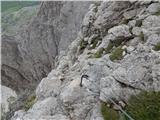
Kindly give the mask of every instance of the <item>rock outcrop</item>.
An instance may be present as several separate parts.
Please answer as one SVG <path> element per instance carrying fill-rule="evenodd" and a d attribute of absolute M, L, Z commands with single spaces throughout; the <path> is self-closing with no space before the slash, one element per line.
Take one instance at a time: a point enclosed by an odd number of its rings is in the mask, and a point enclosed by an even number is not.
<path fill-rule="evenodd" d="M 159 2 L 131 2 L 127 1 L 121 2 L 111 2 L 96 2 L 91 4 L 83 20 L 80 31 L 78 33 L 76 38 L 65 52 L 59 52 L 55 66 L 55 68 L 49 73 L 47 77 L 43 78 L 36 90 L 36 94 L 37 102 L 27 111 L 17 111 L 11 120 L 22 119 L 32 119 L 39 120 L 43 119 L 50 120 L 104 120 L 100 112 L 100 101 L 108 102 L 111 98 L 118 101 L 127 101 L 130 96 L 138 93 L 141 91 L 160 91 L 160 48 L 155 48 L 156 45 L 160 43 L 159 30 L 160 26 L 159 17 Z M 81 76 L 84 75 L 88 75 L 88 78 L 83 78 L 82 87 L 80 86 Z M 152 6 L 157 6 L 153 11 Z M 56 1 L 52 3 L 59 5 Z M 49 10 L 46 14 L 50 14 Z M 45 16 L 44 19 L 48 19 Z"/>
<path fill-rule="evenodd" d="M 1 119 L 5 119 L 6 118 L 6 114 L 9 110 L 9 108 L 10 104 L 11 104 L 16 101 L 17 97 L 17 94 L 15 93 L 16 92 L 11 89 L 7 87 L 3 86 L 1 86 L 1 91 L 0 92 L 1 98 L 0 102 L 1 106 Z"/>
<path fill-rule="evenodd" d="M 22 93 L 25 91 L 33 91 L 42 78 L 46 77 L 49 72 L 54 68 L 54 64 L 56 56 L 58 55 L 60 50 L 64 50 L 68 48 L 68 45 L 76 38 L 77 34 L 80 29 L 81 23 L 85 13 L 88 11 L 88 7 L 91 2 L 42 2 L 39 10 L 36 16 L 32 18 L 29 24 L 25 25 L 19 30 L 17 35 L 15 36 L 2 35 L 2 84 L 16 90 L 17 93 Z"/>

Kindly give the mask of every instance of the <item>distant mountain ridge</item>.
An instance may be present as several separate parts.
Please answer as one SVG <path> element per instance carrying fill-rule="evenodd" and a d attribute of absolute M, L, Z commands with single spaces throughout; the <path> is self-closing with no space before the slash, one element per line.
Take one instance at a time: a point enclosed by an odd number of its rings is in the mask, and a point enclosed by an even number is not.
<path fill-rule="evenodd" d="M 40 2 L 38 1 L 1 1 L 1 12 L 5 12 L 8 11 L 13 12 L 18 10 L 24 7 L 32 6 L 40 4 Z"/>

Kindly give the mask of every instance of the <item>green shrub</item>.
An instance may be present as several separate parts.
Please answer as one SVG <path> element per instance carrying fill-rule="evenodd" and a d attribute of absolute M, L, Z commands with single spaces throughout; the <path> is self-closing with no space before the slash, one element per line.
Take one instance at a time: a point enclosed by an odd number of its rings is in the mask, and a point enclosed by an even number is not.
<path fill-rule="evenodd" d="M 123 57 L 123 52 L 124 50 L 120 47 L 117 48 L 113 51 L 109 57 L 111 61 L 117 60 L 121 60 Z"/>
<path fill-rule="evenodd" d="M 158 51 L 160 50 L 160 42 L 158 43 L 154 46 L 153 50 Z"/>
<path fill-rule="evenodd" d="M 81 40 L 80 45 L 80 51 L 79 49 L 80 53 L 84 52 L 82 51 L 87 47 L 88 43 L 87 41 Z"/>
<path fill-rule="evenodd" d="M 160 92 L 142 92 L 136 96 L 131 96 L 128 102 L 128 105 L 126 107 L 127 113 L 131 115 L 135 120 L 160 120 Z M 126 120 L 128 120 L 127 117 Z"/>
<path fill-rule="evenodd" d="M 33 105 L 36 101 L 36 96 L 34 95 L 32 96 L 30 96 L 25 102 L 23 108 L 25 111 L 29 110 Z"/>
<path fill-rule="evenodd" d="M 105 53 L 107 54 L 110 53 L 114 46 L 117 47 L 118 47 L 123 44 L 128 40 L 132 38 L 126 38 L 123 36 L 118 36 L 120 37 L 116 38 L 117 39 L 113 42 L 110 41 L 108 45 L 105 49 Z"/>
<path fill-rule="evenodd" d="M 123 42 L 124 40 L 125 42 L 125 40 L 124 36 L 120 36 L 115 40 L 114 45 L 116 47 L 120 46 Z"/>
<path fill-rule="evenodd" d="M 114 45 L 112 42 L 109 42 L 108 46 L 105 48 L 105 52 L 106 54 L 110 53 Z"/>
<path fill-rule="evenodd" d="M 101 113 L 104 119 L 105 120 L 119 120 L 120 117 L 119 116 L 118 112 L 113 109 L 108 107 L 103 101 L 101 104 Z"/>
<path fill-rule="evenodd" d="M 98 50 L 93 56 L 93 58 L 98 58 L 102 57 L 102 56 L 104 49 L 105 48 L 102 48 Z"/>
<path fill-rule="evenodd" d="M 103 41 L 102 40 L 99 36 L 97 37 L 96 38 L 92 40 L 91 45 L 92 43 L 92 47 L 88 48 L 90 49 L 94 49 L 97 45 L 97 44 L 99 41 Z"/>

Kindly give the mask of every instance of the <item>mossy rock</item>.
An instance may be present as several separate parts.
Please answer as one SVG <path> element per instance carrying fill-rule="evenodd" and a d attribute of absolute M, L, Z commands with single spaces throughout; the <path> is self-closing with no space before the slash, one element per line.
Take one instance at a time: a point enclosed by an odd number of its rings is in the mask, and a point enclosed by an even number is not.
<path fill-rule="evenodd" d="M 158 51 L 160 50 L 160 42 L 158 42 L 153 48 L 153 50 Z"/>
<path fill-rule="evenodd" d="M 36 101 L 36 96 L 34 95 L 32 96 L 30 96 L 25 102 L 23 106 L 23 109 L 26 111 L 30 109 Z"/>
<path fill-rule="evenodd" d="M 135 120 L 160 120 L 160 92 L 143 92 L 139 93 L 139 94 L 135 96 L 131 96 L 128 102 L 128 105 L 126 107 L 127 113 L 132 116 Z M 128 119 L 126 118 L 126 120 L 130 120 Z"/>
<path fill-rule="evenodd" d="M 109 57 L 111 61 L 117 60 L 121 60 L 123 57 L 123 53 L 124 49 L 121 48 L 123 47 L 119 47 L 117 48 L 113 51 Z"/>
<path fill-rule="evenodd" d="M 120 116 L 119 116 L 118 112 L 113 109 L 108 107 L 106 104 L 107 103 L 102 102 L 101 105 L 101 113 L 104 119 L 105 120 L 119 120 Z"/>

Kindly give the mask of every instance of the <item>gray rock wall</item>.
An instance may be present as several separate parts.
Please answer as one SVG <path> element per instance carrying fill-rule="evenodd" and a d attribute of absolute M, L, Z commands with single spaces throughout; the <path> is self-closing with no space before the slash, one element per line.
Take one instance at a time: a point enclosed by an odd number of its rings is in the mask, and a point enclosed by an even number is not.
<path fill-rule="evenodd" d="M 67 50 L 68 46 L 76 37 L 81 25 L 82 20 L 85 14 L 88 9 L 90 2 L 42 2 L 40 9 L 35 17 L 31 21 L 28 25 L 24 26 L 18 31 L 18 35 L 14 36 L 15 37 L 3 35 L 2 38 L 2 84 L 6 86 L 10 87 L 18 92 L 22 92 L 25 90 L 33 88 L 41 81 L 43 77 L 47 76 L 48 73 L 54 68 L 54 64 L 55 58 L 58 54 L 60 50 Z"/>
<path fill-rule="evenodd" d="M 137 2 L 131 2 L 127 1 L 121 2 L 104 2 L 91 4 L 88 11 L 85 16 L 78 36 L 71 44 L 65 55 L 58 55 L 58 61 L 55 68 L 48 75 L 48 76 L 41 81 L 36 90 L 36 95 L 37 101 L 27 112 L 17 111 L 12 120 L 21 119 L 41 119 L 62 120 L 103 120 L 100 109 L 100 104 L 102 101 L 107 103 L 114 102 L 126 104 L 128 99 L 131 95 L 135 95 L 142 91 L 160 91 L 160 50 L 155 50 L 154 46 L 160 42 L 159 35 L 159 28 L 160 24 L 159 19 L 159 9 L 153 11 L 156 13 L 149 12 L 151 7 L 156 4 L 158 7 L 159 3 L 147 2 L 143 1 Z M 84 78 L 80 87 L 80 84 L 82 75 L 88 75 L 88 79 Z M 108 44 L 113 44 L 109 52 Z M 98 43 L 97 40 L 97 35 L 98 37 Z"/>

